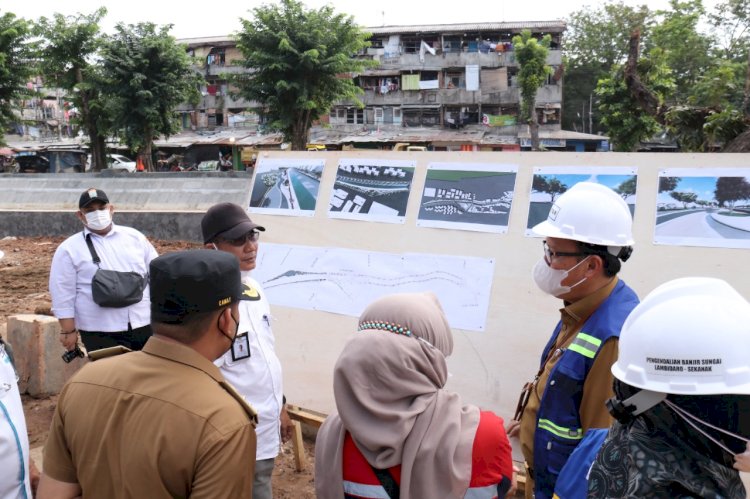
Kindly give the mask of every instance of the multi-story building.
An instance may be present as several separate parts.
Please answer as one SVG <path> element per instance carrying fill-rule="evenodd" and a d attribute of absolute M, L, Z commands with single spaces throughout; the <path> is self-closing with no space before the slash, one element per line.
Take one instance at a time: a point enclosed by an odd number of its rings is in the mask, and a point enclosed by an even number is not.
<path fill-rule="evenodd" d="M 403 26 L 387 26 L 365 29 L 372 34 L 370 47 L 354 56 L 376 60 L 379 66 L 351 76 L 364 92 L 360 99 L 365 105 L 362 109 L 353 101 L 340 101 L 331 110 L 324 126 L 313 130 L 311 141 L 328 145 L 373 142 L 389 145 L 398 142 L 420 143 L 442 150 L 517 149 L 529 146 L 527 127 L 518 125 L 521 98 L 517 80 L 519 69 L 511 39 L 527 29 L 538 39 L 549 33 L 552 39 L 546 63 L 554 70 L 537 93 L 536 110 L 543 145 L 553 148 L 566 148 L 566 134 L 583 135 L 561 130 L 562 78 L 562 35 L 566 28 L 564 20 L 539 22 L 504 22 Z M 225 75 L 245 70 L 232 62 L 242 57 L 230 37 L 179 40 L 187 45 L 190 53 L 201 60 L 208 84 L 202 89 L 203 101 L 195 108 L 185 107 L 184 127 L 241 126 L 257 127 L 260 118 L 249 110 L 250 103 L 230 96 Z"/>
<path fill-rule="evenodd" d="M 330 124 L 336 126 L 361 125 L 399 125 L 405 127 L 436 127 L 461 128 L 467 125 L 504 126 L 515 127 L 519 109 L 520 95 L 517 83 L 518 66 L 512 44 L 512 38 L 526 28 L 537 38 L 549 33 L 553 38 L 546 63 L 553 68 L 553 73 L 537 93 L 537 111 L 539 123 L 548 129 L 560 129 L 560 114 L 562 95 L 561 62 L 561 38 L 566 26 L 562 21 L 547 22 L 450 24 L 443 25 L 393 26 L 368 29 L 372 33 L 371 46 L 358 55 L 378 61 L 379 66 L 356 76 L 357 83 L 365 92 L 362 98 L 365 108 L 357 109 L 353 102 L 341 103 L 330 112 Z"/>

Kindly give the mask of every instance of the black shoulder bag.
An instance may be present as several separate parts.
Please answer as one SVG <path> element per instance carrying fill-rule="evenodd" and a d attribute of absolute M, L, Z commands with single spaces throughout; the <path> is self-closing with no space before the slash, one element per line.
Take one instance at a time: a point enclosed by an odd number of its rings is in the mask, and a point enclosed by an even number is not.
<path fill-rule="evenodd" d="M 143 296 L 143 291 L 146 285 L 146 279 L 141 274 L 132 271 L 126 272 L 102 269 L 100 265 L 101 261 L 94 248 L 89 233 L 85 239 L 94 262 L 98 268 L 92 280 L 92 291 L 93 301 L 101 307 L 122 308 L 132 305 L 141 301 Z"/>

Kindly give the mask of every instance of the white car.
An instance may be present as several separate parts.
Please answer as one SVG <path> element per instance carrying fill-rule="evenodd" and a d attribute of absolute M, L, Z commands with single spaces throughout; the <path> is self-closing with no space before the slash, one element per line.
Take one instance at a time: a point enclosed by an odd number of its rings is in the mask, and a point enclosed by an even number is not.
<path fill-rule="evenodd" d="M 124 170 L 128 172 L 136 172 L 136 162 L 124 156 L 117 154 L 108 154 L 107 157 L 108 168 L 114 170 Z"/>
<path fill-rule="evenodd" d="M 136 162 L 120 154 L 107 154 L 107 169 L 118 171 L 136 172 Z M 91 155 L 89 155 L 87 160 L 86 171 L 90 171 L 91 167 Z"/>

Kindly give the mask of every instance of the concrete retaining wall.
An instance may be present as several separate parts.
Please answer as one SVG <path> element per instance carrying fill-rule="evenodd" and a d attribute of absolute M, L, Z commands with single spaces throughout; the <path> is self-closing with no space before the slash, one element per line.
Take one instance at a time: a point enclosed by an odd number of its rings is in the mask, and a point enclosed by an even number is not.
<path fill-rule="evenodd" d="M 207 209 L 218 202 L 227 201 L 245 206 L 249 205 L 252 172 L 240 172 L 125 173 L 103 172 L 80 174 L 0 174 L 0 237 L 13 236 L 21 237 L 60 236 L 70 235 L 81 229 L 81 224 L 74 215 L 80 195 L 88 187 L 96 187 L 106 192 L 115 209 L 115 222 L 136 228 L 149 237 L 170 240 L 200 240 L 200 219 Z"/>

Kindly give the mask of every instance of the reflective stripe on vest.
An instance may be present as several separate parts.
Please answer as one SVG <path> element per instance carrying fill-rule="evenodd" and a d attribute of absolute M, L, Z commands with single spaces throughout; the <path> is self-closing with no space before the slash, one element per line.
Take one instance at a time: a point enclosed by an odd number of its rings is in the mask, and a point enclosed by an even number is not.
<path fill-rule="evenodd" d="M 496 483 L 495 485 L 472 487 L 469 488 L 464 496 L 464 499 L 495 499 L 498 497 L 497 490 L 498 487 Z"/>
<path fill-rule="evenodd" d="M 589 335 L 583 332 L 579 332 L 571 343 L 568 348 L 573 351 L 582 355 L 588 358 L 594 358 L 602 342 L 597 338 Z"/>
<path fill-rule="evenodd" d="M 540 419 L 538 422 L 538 427 L 562 438 L 573 440 L 580 440 L 583 436 L 583 431 L 581 428 L 571 429 L 559 426 L 547 419 Z"/>
<path fill-rule="evenodd" d="M 384 488 L 380 485 L 368 485 L 345 480 L 343 482 L 344 493 L 350 495 L 358 497 L 356 498 L 371 499 L 390 499 Z"/>

